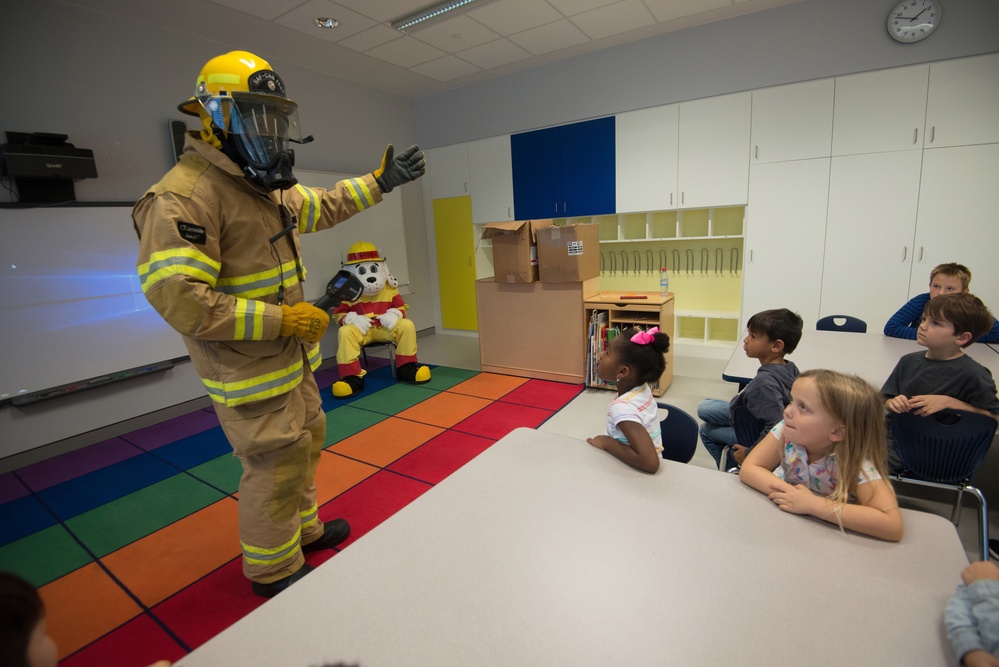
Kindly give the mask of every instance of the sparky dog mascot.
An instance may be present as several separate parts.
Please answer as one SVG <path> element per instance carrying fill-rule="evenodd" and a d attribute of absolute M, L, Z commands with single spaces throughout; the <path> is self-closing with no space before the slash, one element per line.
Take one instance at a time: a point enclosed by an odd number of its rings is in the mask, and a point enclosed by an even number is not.
<path fill-rule="evenodd" d="M 352 271 L 364 286 L 362 295 L 355 301 L 344 301 L 333 310 L 333 317 L 339 322 L 337 360 L 340 379 L 332 388 L 334 397 L 342 399 L 351 397 L 363 391 L 365 371 L 360 366 L 359 357 L 362 346 L 373 342 L 396 343 L 395 361 L 397 368 L 396 376 L 399 381 L 420 385 L 432 379 L 430 369 L 417 363 L 417 340 L 415 326 L 405 315 L 408 307 L 398 292 L 396 281 L 389 273 L 386 261 L 373 244 L 363 241 L 350 246 L 344 269 Z"/>

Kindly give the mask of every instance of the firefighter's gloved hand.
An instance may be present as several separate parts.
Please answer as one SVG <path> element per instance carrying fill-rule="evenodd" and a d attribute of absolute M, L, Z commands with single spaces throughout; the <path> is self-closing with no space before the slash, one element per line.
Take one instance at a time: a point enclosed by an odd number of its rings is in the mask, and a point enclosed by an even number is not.
<path fill-rule="evenodd" d="M 322 338 L 329 324 L 329 315 L 324 311 L 304 301 L 290 306 L 282 304 L 282 321 L 280 331 L 280 336 L 289 336 L 294 335 L 311 343 L 316 343 Z"/>
<path fill-rule="evenodd" d="M 398 155 L 394 155 L 394 145 L 388 144 L 380 167 L 373 172 L 376 180 L 383 193 L 388 193 L 395 187 L 412 181 L 420 177 L 425 173 L 426 167 L 424 155 L 417 145 L 412 145 Z"/>

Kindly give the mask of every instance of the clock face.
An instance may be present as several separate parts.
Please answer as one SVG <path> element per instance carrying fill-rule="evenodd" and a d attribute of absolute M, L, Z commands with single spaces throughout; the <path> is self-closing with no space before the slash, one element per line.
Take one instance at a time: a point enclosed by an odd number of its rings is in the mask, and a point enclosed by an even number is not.
<path fill-rule="evenodd" d="M 887 28 L 890 35 L 899 42 L 908 43 L 919 41 L 929 36 L 939 24 L 941 14 L 939 3 L 935 0 L 904 0 L 896 5 L 888 15 Z"/>

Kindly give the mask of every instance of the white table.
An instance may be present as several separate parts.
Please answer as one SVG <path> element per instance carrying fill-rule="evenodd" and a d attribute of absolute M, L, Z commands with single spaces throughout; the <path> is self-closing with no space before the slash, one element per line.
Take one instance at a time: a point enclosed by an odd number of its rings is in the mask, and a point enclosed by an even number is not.
<path fill-rule="evenodd" d="M 861 664 L 935 666 L 955 663 L 942 624 L 942 610 L 968 560 L 952 524 L 942 517 L 903 509 L 906 537 L 894 544 L 839 531 L 834 525 L 781 512 L 766 497 L 740 483 L 737 477 L 665 460 L 657 475 L 640 474 L 581 440 L 519 428 L 296 584 L 178 662 L 179 667 L 278 665 L 300 667 L 340 661 L 364 666 L 619 665 L 771 665 L 793 662 L 834 667 Z"/>
<path fill-rule="evenodd" d="M 926 349 L 912 340 L 889 337 L 879 333 L 853 333 L 814 330 L 804 332 L 801 340 L 793 353 L 787 356 L 801 371 L 822 368 L 860 375 L 878 389 L 884 384 L 900 357 L 908 353 Z M 735 348 L 722 374 L 724 380 L 744 384 L 748 383 L 755 375 L 760 366 L 758 361 L 747 357 L 740 342 Z M 975 343 L 965 349 L 965 353 L 989 369 L 994 377 L 999 377 L 999 354 L 996 349 L 982 343 Z"/>

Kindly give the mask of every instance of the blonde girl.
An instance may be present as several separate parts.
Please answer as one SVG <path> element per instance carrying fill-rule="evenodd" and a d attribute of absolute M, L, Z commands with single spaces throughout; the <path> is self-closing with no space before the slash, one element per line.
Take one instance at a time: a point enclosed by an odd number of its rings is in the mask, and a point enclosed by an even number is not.
<path fill-rule="evenodd" d="M 627 464 L 643 472 L 654 473 L 659 469 L 662 446 L 658 408 L 649 384 L 659 379 L 665 369 L 665 356 L 670 344 L 668 335 L 654 327 L 646 332 L 631 328 L 614 337 L 598 363 L 598 374 L 601 379 L 614 382 L 618 395 L 611 403 L 607 414 L 606 435 L 600 435 L 587 439 L 588 443 L 607 452 Z"/>
<path fill-rule="evenodd" d="M 782 510 L 797 514 L 810 515 L 860 533 L 896 542 L 903 537 L 903 523 L 894 492 L 888 481 L 882 398 L 873 387 L 859 377 L 826 370 L 811 370 L 800 375 L 791 388 L 791 402 L 784 411 L 784 418 L 748 455 L 740 472 L 740 480 L 765 494 Z"/>

